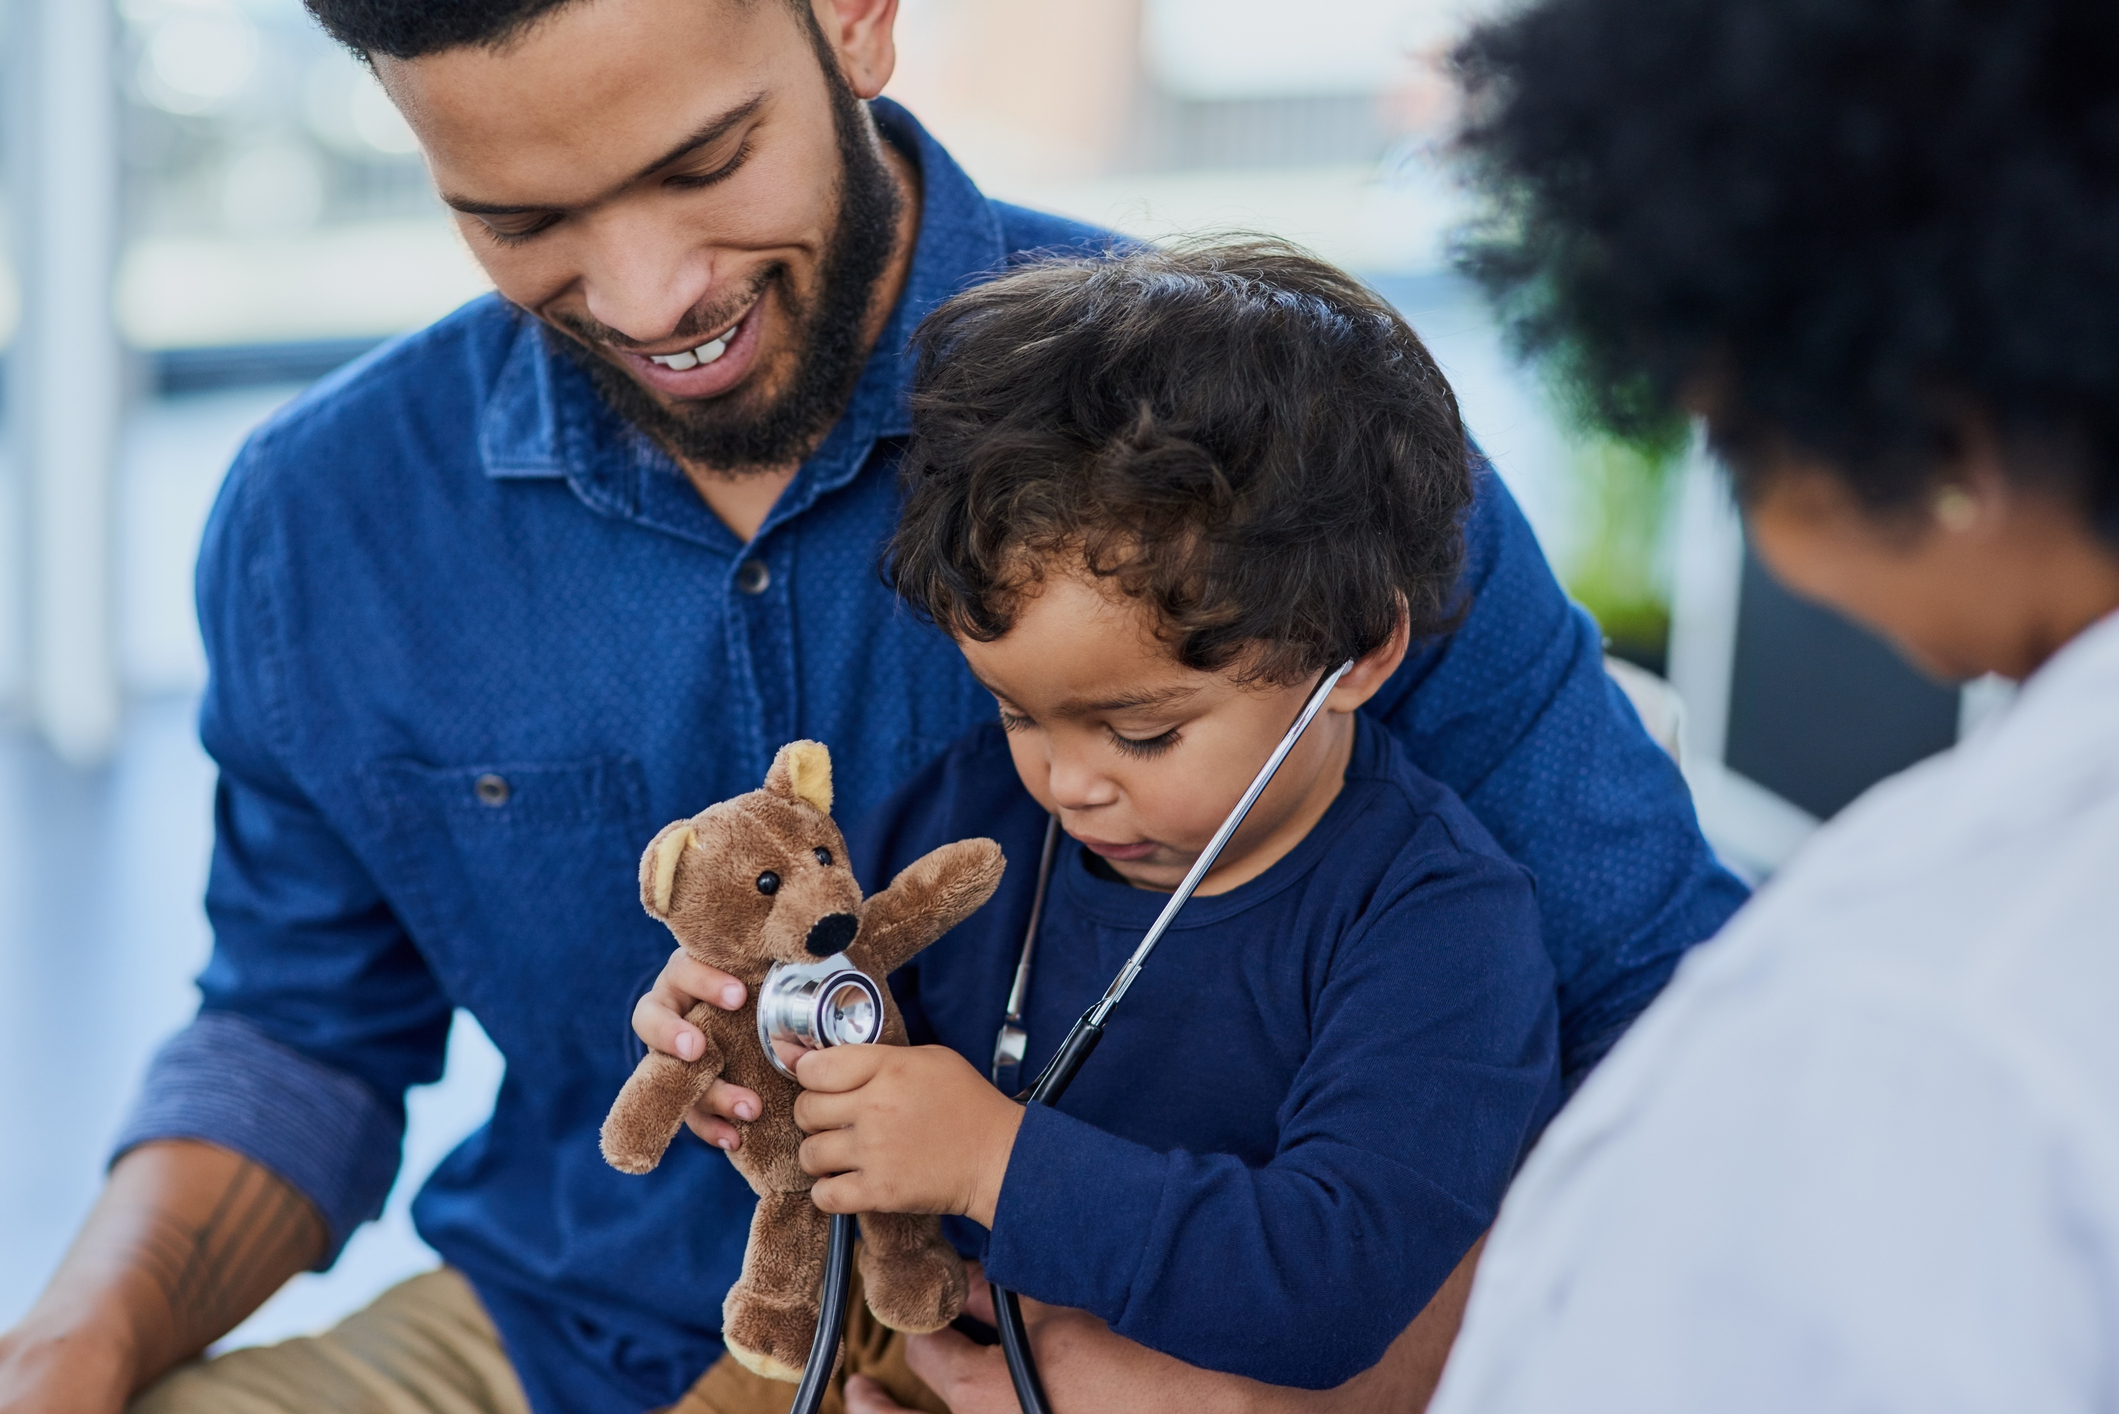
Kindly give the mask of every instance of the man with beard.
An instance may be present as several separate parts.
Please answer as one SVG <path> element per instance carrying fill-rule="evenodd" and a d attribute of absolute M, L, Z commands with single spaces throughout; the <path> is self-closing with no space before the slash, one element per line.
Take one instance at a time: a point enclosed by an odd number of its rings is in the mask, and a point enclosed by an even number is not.
<path fill-rule="evenodd" d="M 106 1192 L 41 1301 L 0 1343 L 0 1407 L 103 1414 L 207 1346 L 301 1269 L 323 1267 L 382 1205 L 398 1167 L 406 1088 L 438 1077 L 453 1008 L 473 1013 L 509 1063 L 491 1122 L 441 1164 L 414 1204 L 415 1222 L 448 1265 L 396 1289 L 325 1337 L 187 1366 L 142 1397 L 144 1410 L 638 1410 L 677 1402 L 719 1356 L 718 1310 L 741 1260 L 753 1195 L 719 1152 L 685 1143 L 647 1179 L 613 1172 L 597 1153 L 596 1127 L 636 1059 L 631 1012 L 681 1055 L 689 998 L 740 1006 L 739 984 L 698 967 L 651 996 L 670 939 L 637 905 L 634 861 L 657 825 L 755 786 L 778 744 L 809 736 L 833 747 L 839 817 L 850 822 L 992 707 L 945 636 L 895 611 L 875 559 L 895 519 L 910 329 L 948 294 L 1032 251 L 1100 245 L 1105 234 L 986 200 L 906 112 L 876 98 L 893 66 L 890 0 L 308 0 L 328 29 L 368 59 L 420 138 L 436 184 L 499 292 L 331 377 L 259 430 L 232 468 L 202 548 L 198 597 L 211 671 L 201 736 L 221 767 L 201 1015 L 158 1056 L 118 1142 Z M 1707 854 L 1679 777 L 1604 678 L 1594 627 L 1566 604 L 1499 481 L 1484 473 L 1468 532 L 1467 613 L 1455 635 L 1416 651 L 1369 709 L 1538 876 L 1570 1073 L 1583 1074 L 1743 892 Z M 1043 1344 L 1048 1381 L 1078 1407 L 1299 1403 L 1303 1396 L 1186 1368 L 1055 1312 Z M 1323 1400 L 1376 1408 L 1431 1380 L 1463 1292 L 1457 1279 L 1377 1371 Z M 960 1410 L 1000 1396 L 998 1355 L 947 1333 L 917 1342 L 913 1357 Z M 757 1097 L 720 1085 L 690 1121 L 707 1143 L 732 1146 Z M 866 1384 L 848 1391 L 857 1409 L 889 1406 Z"/>

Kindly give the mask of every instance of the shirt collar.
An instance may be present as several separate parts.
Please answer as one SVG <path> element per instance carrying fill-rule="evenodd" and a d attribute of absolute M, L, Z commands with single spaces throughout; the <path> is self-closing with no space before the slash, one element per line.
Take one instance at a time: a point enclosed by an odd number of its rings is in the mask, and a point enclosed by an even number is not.
<path fill-rule="evenodd" d="M 910 434 L 910 336 L 922 318 L 945 299 L 999 267 L 1006 254 L 999 216 L 963 170 L 904 108 L 885 98 L 868 105 L 887 141 L 913 160 L 920 174 L 921 222 L 906 285 L 838 423 L 805 463 L 760 530 L 761 538 L 858 474 L 878 441 Z M 590 505 L 612 514 L 672 521 L 665 529 L 728 546 L 735 540 L 706 509 L 667 456 L 606 409 L 583 374 L 549 343 L 540 323 L 526 316 L 481 415 L 477 445 L 486 473 L 493 478 L 566 478 Z M 682 495 L 674 498 L 642 477 L 676 478 Z"/>

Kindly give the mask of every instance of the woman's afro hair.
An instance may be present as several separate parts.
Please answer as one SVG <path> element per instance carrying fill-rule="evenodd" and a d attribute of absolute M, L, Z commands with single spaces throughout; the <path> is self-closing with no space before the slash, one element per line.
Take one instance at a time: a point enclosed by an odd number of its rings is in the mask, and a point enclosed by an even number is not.
<path fill-rule="evenodd" d="M 2020 474 L 2055 475 L 2109 537 L 2119 538 L 2119 27 L 2119 4 L 2097 0 L 1548 0 L 1474 32 L 1454 56 L 1469 104 L 1460 148 L 1492 206 L 1461 247 L 1464 263 L 1497 298 L 1519 346 L 1547 360 L 1603 424 L 1623 435 L 1652 434 L 1686 406 L 1702 408 L 1746 495 L 1789 453 L 1828 464 L 1874 510 L 1910 507 L 1930 492 L 1973 417 L 2031 456 L 2012 459 Z"/>

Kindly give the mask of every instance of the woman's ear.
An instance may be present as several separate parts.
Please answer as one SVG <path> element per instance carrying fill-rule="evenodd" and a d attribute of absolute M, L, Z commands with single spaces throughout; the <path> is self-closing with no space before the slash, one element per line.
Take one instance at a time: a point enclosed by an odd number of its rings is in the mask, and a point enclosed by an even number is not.
<path fill-rule="evenodd" d="M 1400 595 L 1395 625 L 1389 638 L 1356 661 L 1327 697 L 1325 709 L 1336 712 L 1350 713 L 1362 706 L 1383 686 L 1402 664 L 1410 648 L 1410 612 L 1406 600 Z"/>

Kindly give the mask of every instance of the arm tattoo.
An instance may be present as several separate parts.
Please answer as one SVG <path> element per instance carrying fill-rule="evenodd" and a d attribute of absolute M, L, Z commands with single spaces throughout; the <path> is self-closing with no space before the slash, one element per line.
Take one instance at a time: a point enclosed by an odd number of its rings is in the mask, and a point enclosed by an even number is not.
<path fill-rule="evenodd" d="M 236 1169 L 204 1218 L 155 1213 L 138 1243 L 139 1265 L 166 1299 L 176 1342 L 187 1353 L 196 1352 L 228 1331 L 286 1280 L 314 1260 L 325 1241 L 322 1225 L 308 1202 L 280 1178 L 258 1165 L 246 1161 Z"/>

